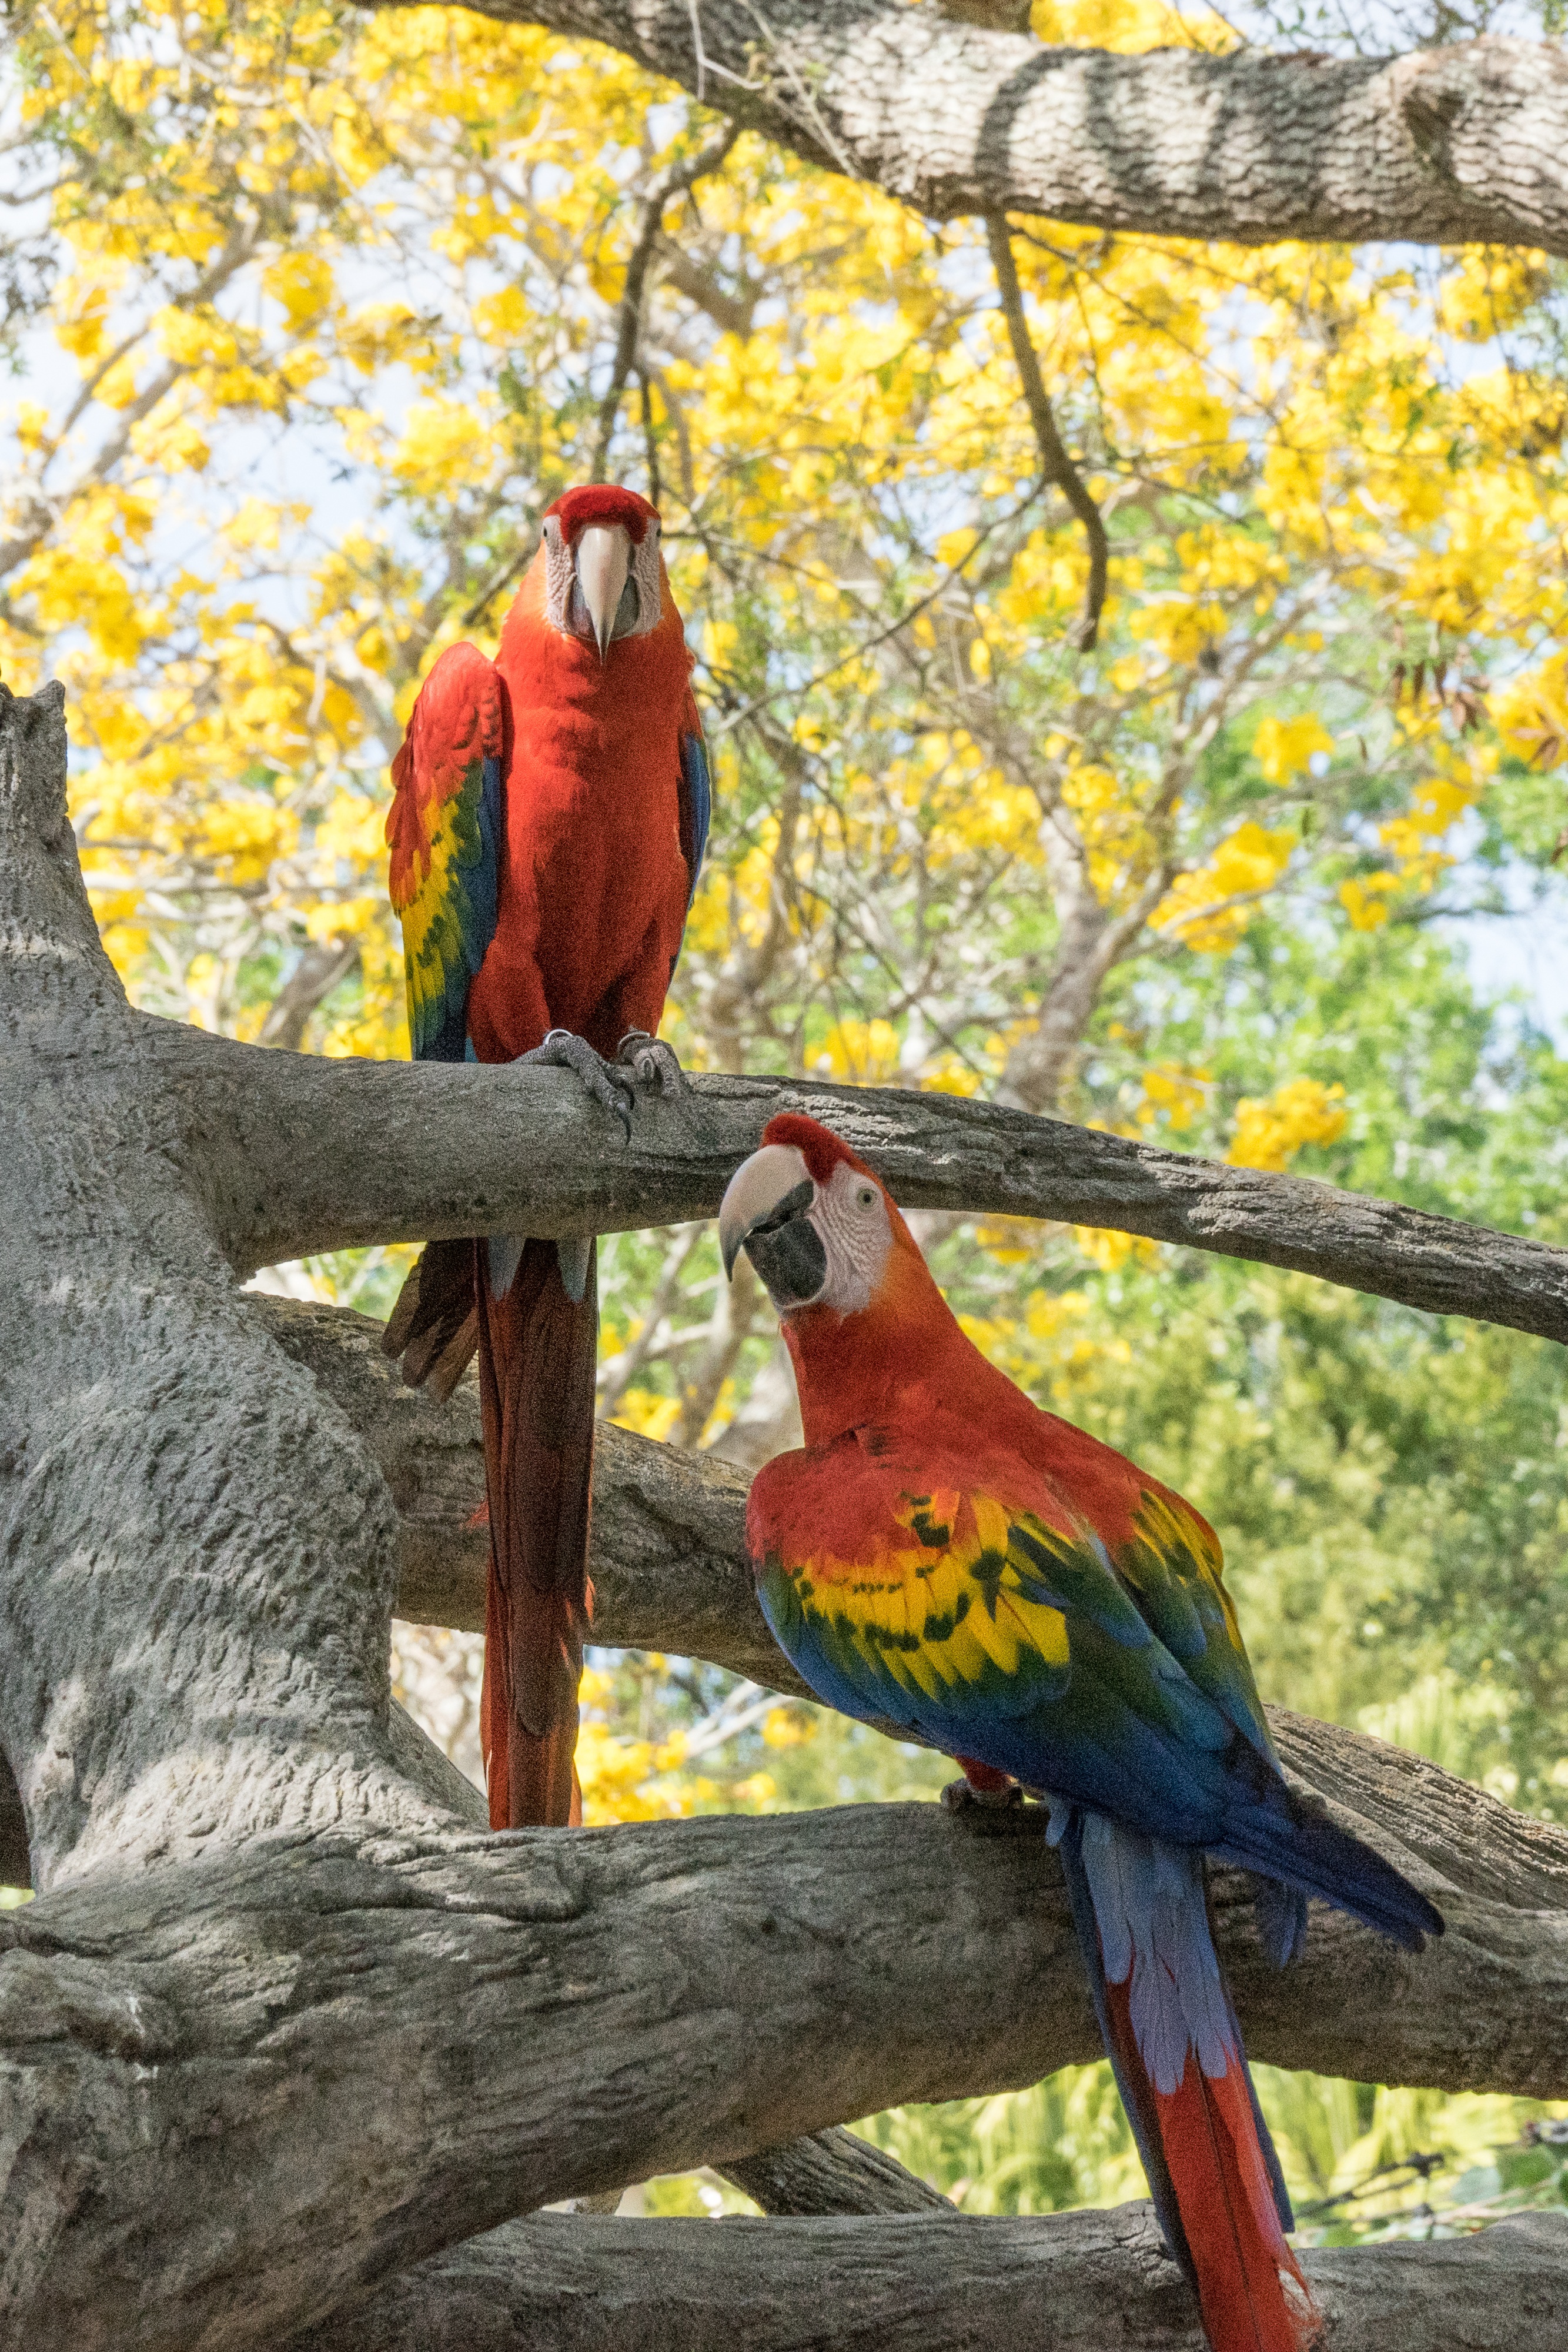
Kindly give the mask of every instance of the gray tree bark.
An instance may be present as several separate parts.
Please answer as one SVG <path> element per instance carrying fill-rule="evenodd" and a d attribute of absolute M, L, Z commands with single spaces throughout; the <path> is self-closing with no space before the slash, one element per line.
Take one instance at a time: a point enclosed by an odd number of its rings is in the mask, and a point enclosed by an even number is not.
<path fill-rule="evenodd" d="M 1147 2205 L 1022 2221 L 886 2219 L 821 2222 L 575 2222 L 552 2217 L 510 2225 L 411 2273 L 351 2316 L 310 2337 L 308 2352 L 1061 2352 L 1091 2343 L 1123 2352 L 1206 2352 L 1192 2295 L 1163 2245 Z M 1327 2325 L 1320 2352 L 1519 2352 L 1521 2325 L 1541 2348 L 1568 2339 L 1568 2216 L 1541 2215 L 1505 2223 L 1478 2237 L 1437 2245 L 1395 2244 L 1308 2252 L 1302 2263 Z"/>
<path fill-rule="evenodd" d="M 133 1012 L 98 943 L 66 818 L 63 701 L 52 688 L 28 704 L 0 692 L 0 1209 L 9 1280 L 0 1374 L 0 1743 L 22 1801 L 38 1901 L 0 1916 L 0 2339 L 37 2352 L 270 2347 L 352 2310 L 409 2268 L 540 2204 L 700 2161 L 730 2165 L 889 2103 L 1021 2084 L 1095 2046 L 1056 1865 L 1029 1812 L 971 1823 L 918 1806 L 492 1838 L 476 1828 L 476 1796 L 390 1701 L 387 1640 L 404 1530 L 387 1475 L 436 1457 L 455 1493 L 472 1433 L 373 1391 L 382 1434 L 356 1425 L 354 1380 L 375 1361 L 362 1332 L 332 1358 L 277 1344 L 280 1318 L 236 1289 L 262 1239 L 345 1223 L 357 1234 L 636 1223 L 661 1189 L 710 1201 L 777 1095 L 733 1087 L 625 1154 L 569 1095 L 481 1072 L 460 1091 L 415 1068 L 360 1069 L 228 1045 Z M 1343 1920 L 1317 1922 L 1308 1966 L 1283 1977 L 1261 1968 L 1241 1881 L 1218 1882 L 1218 1927 L 1257 2053 L 1364 2076 L 1563 2092 L 1565 1841 L 1390 1749 L 1289 1724 L 1290 1753 L 1443 1901 L 1453 1930 L 1425 1956 L 1393 1954 Z M 720 1567 L 702 1608 L 714 1627 L 751 1604 L 734 1538 L 734 1485 L 610 1441 L 606 1466 L 625 1465 L 627 1559 L 708 1551 Z M 948 1192 L 962 1201 L 964 1157 L 1030 1183 L 1029 1121 L 942 1127 Z M 1369 1272 L 1399 1271 L 1408 1235 L 1322 1191 L 1319 1234 L 1352 1232 Z M 1552 1254 L 1452 1228 L 1479 1307 L 1489 1251 L 1527 1287 Z M 426 1584 L 440 1574 L 442 1511 L 413 1487 Z M 1116 1162 L 1113 1182 L 1180 1199 L 1176 1172 Z M 1550 2310 L 1550 2268 L 1527 2249 L 1511 2275 Z M 893 1146 L 904 1107 L 861 1113 Z"/>
<path fill-rule="evenodd" d="M 1293 1269 L 1436 1313 L 1459 1313 L 1561 1340 L 1568 1338 L 1568 1251 L 1297 1178 L 1225 1165 L 1004 1107 L 940 1094 L 839 1087 L 762 1077 L 697 1076 L 680 1101 L 643 1098 L 631 1141 L 566 1073 L 531 1068 L 338 1062 L 272 1054 L 151 1019 L 138 1031 L 140 1059 L 167 1108 L 167 1148 L 220 1254 L 236 1272 L 326 1249 L 498 1230 L 601 1233 L 716 1214 L 727 1180 L 775 1112 L 803 1111 L 835 1127 L 878 1171 L 904 1206 L 1082 1223 Z"/>
<path fill-rule="evenodd" d="M 1387 59 L 1243 49 L 1221 57 L 1177 47 L 1135 56 L 1043 47 L 1026 35 L 987 31 L 900 0 L 467 0 L 480 13 L 603 43 L 814 163 L 871 183 L 932 218 L 1015 210 L 1104 228 L 1252 243 L 1401 238 L 1438 245 L 1479 241 L 1568 253 L 1568 64 L 1557 44 L 1494 37 Z"/>

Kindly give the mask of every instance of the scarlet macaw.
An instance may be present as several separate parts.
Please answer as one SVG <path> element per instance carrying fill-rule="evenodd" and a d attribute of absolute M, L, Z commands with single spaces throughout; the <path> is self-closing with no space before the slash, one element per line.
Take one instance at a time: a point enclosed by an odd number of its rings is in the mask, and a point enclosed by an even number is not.
<path fill-rule="evenodd" d="M 1298 2352 L 1316 2318 L 1284 2232 L 1294 2225 L 1277 2158 L 1257 2102 L 1207 1916 L 1204 1854 L 1260 1874 L 1260 1926 L 1278 1964 L 1299 1949 L 1312 1894 L 1415 1950 L 1444 1924 L 1435 1907 L 1375 1853 L 1298 1800 L 1282 1778 L 1208 1525 L 1185 1500 L 1104 1444 L 1032 1403 L 963 1333 L 885 1188 L 837 1136 L 810 1118 L 782 1116 L 729 1184 L 719 1222 L 727 1273 L 745 1247 L 779 1311 L 797 1380 L 806 1446 L 767 1464 L 750 1490 L 747 1535 L 761 1607 L 780 1646 L 823 1701 L 852 1717 L 905 1727 L 961 1762 L 967 1777 L 953 1794 L 1017 1802 L 1020 1787 L 1046 1797 L 1099 2020 L 1168 2243 L 1196 2285 L 1213 2352 Z"/>
<path fill-rule="evenodd" d="M 679 1064 L 655 1036 L 708 833 L 709 778 L 684 632 L 661 557 L 657 510 L 624 487 L 571 488 L 546 511 L 539 548 L 504 624 L 495 663 L 466 642 L 444 650 L 422 688 L 392 772 L 390 895 L 403 926 L 410 1028 L 416 1058 L 561 1063 L 629 1127 L 634 1076 L 679 1087 Z M 592 1604 L 586 1563 L 598 1339 L 594 1242 L 492 1236 L 428 1244 L 398 1301 L 384 1340 L 409 1381 L 447 1393 L 478 1348 L 490 1543 L 481 1727 L 493 1827 L 565 1823 L 581 1817 L 574 1760 L 583 1640 Z"/>

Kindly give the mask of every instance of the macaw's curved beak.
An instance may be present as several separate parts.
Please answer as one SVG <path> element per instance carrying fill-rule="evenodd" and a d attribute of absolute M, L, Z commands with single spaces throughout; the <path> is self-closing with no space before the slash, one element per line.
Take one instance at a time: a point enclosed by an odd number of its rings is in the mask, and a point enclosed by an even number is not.
<path fill-rule="evenodd" d="M 720 1210 L 719 1236 L 726 1275 L 732 1278 L 736 1258 L 745 1247 L 779 1311 L 812 1303 L 823 1290 L 829 1274 L 825 1244 L 810 1216 L 816 1191 L 801 1151 L 791 1146 L 766 1145 L 741 1165 L 728 1186 Z"/>
<path fill-rule="evenodd" d="M 586 526 L 578 536 L 575 551 L 578 584 L 593 629 L 601 661 L 606 654 L 629 573 L 631 552 L 630 537 L 623 524 Z"/>

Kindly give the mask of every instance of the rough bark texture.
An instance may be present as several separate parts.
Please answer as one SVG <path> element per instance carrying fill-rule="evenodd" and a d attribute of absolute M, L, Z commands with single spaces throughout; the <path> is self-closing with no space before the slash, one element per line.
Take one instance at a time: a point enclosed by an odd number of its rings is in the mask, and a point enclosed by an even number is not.
<path fill-rule="evenodd" d="M 472 1436 L 371 1384 L 382 1434 L 355 1425 L 371 1350 L 279 1347 L 280 1318 L 235 1287 L 256 1236 L 328 1212 L 335 1167 L 371 1231 L 420 1230 L 385 1171 L 416 1168 L 470 1230 L 511 1201 L 547 1199 L 563 1224 L 597 1223 L 602 1194 L 635 1222 L 637 1167 L 554 1089 L 430 1091 L 417 1069 L 362 1073 L 222 1045 L 133 1013 L 98 944 L 65 816 L 62 701 L 54 688 L 28 705 L 0 694 L 0 1087 L 6 1325 L 0 1361 L 0 1742 L 24 1803 L 39 1900 L 0 1916 L 0 2340 L 38 2352 L 249 2352 L 345 2313 L 407 2268 L 538 2205 L 698 2161 L 730 2164 L 887 2104 L 1019 2084 L 1095 2047 L 1059 1876 L 1034 1813 L 963 1821 L 923 1806 L 491 1838 L 473 1828 L 479 1801 L 389 1700 L 387 1642 L 401 1545 L 399 1509 L 379 1461 L 445 1459 L 456 1487 Z M 1307 1966 L 1283 1978 L 1261 1969 L 1241 1882 L 1218 1884 L 1218 1927 L 1257 2053 L 1352 2075 L 1564 2091 L 1564 1840 L 1394 1752 L 1302 1725 L 1290 1751 L 1439 1895 L 1454 1929 L 1434 1951 L 1408 1958 L 1336 1919 L 1317 1921 Z M 607 1444 L 628 1557 L 712 1556 L 706 1626 L 751 1603 L 734 1543 L 733 1486 Z M 715 1181 L 754 1137 L 764 1097 L 740 1089 L 697 1155 Z M 433 1112 L 483 1173 L 455 1195 L 414 1136 Z M 628 2271 L 599 2264 L 610 2341 Z M 958 1122 L 946 1149 L 988 1150 L 986 1122 Z M 887 2343 L 909 2324 L 891 2282 Z M 651 1161 L 679 1170 L 674 1127 Z M 648 1633 L 673 1648 L 692 1612 Z M 535 1135 L 517 1118 L 528 1101 L 549 1107 Z M 1114 2279 L 1094 2329 L 1115 2329 Z M 399 1457 L 386 1430 L 423 1432 Z"/>
<path fill-rule="evenodd" d="M 932 2213 L 952 2216 L 955 2209 L 944 2195 L 865 2140 L 840 2128 L 810 2135 L 726 2164 L 725 2173 L 769 2215 L 854 2216 Z"/>
<path fill-rule="evenodd" d="M 678 1101 L 643 1097 L 630 1143 L 568 1073 L 539 1069 L 335 1061 L 274 1054 L 137 1015 L 138 1062 L 163 1109 L 170 1169 L 205 1207 L 212 1238 L 236 1271 L 329 1248 L 497 1230 L 547 1234 L 624 1229 L 716 1213 L 727 1181 L 776 1111 L 802 1110 L 836 1127 L 910 1207 L 1009 1214 L 1107 1227 L 1297 1270 L 1433 1312 L 1460 1313 L 1562 1340 L 1568 1338 L 1568 1252 L 1302 1179 L 1218 1163 L 1003 1107 L 944 1095 L 746 1077 L 700 1076 Z"/>
<path fill-rule="evenodd" d="M 1239 1966 L 1251 1971 L 1244 2016 L 1256 2055 L 1364 2079 L 1391 2067 L 1422 2082 L 1541 2081 L 1568 2077 L 1552 2053 L 1568 2008 L 1568 1835 L 1513 1811 L 1417 1757 L 1280 1708 L 1270 1714 L 1287 1767 L 1403 1864 L 1437 1874 L 1454 1932 L 1419 1964 L 1426 1982 L 1447 1975 L 1449 1992 L 1416 2016 L 1373 1990 L 1382 1949 L 1334 1914 L 1321 1915 L 1304 1968 L 1281 1979 L 1253 1964 L 1241 1882 L 1220 1879 L 1221 1901 L 1237 1912 Z M 746 1479 L 728 1465 L 601 1426 L 594 1489 L 595 1638 L 614 1646 L 655 1647 L 707 1660 L 795 1696 L 806 1689 L 774 1643 L 756 1602 L 743 1536 Z M 343 1310 L 256 1298 L 253 1306 L 297 1362 L 309 1364 L 346 1419 L 369 1443 L 400 1502 L 406 1568 L 396 1606 L 436 1622 L 476 1625 L 482 1614 L 484 1553 L 468 1522 L 482 1486 L 476 1399 L 467 1381 L 440 1408 L 399 1389 L 378 1347 L 380 1325 Z M 1336 1975 L 1361 1944 L 1375 1957 L 1354 1983 Z"/>
<path fill-rule="evenodd" d="M 985 31 L 898 0 L 468 0 L 481 14 L 601 41 L 816 163 L 873 184 L 930 217 L 1016 210 L 1105 228 L 1235 241 L 1404 239 L 1439 244 L 1480 241 L 1568 252 L 1568 64 L 1556 44 L 1496 37 L 1389 59 L 1245 49 L 1220 57 L 1176 47 L 1134 56 L 1043 47 L 1028 36 Z"/>
<path fill-rule="evenodd" d="M 575 2222 L 552 2217 L 510 2225 L 412 2273 L 345 2322 L 311 2336 L 308 2352 L 1061 2352 L 1092 2344 L 1122 2352 L 1205 2352 L 1193 2299 L 1164 2247 L 1146 2204 L 1025 2221 L 898 2219 L 804 2222 Z M 1541 2349 L 1568 2340 L 1568 2217 L 1543 2215 L 1506 2223 L 1478 2237 L 1437 2245 L 1398 2244 L 1306 2253 L 1303 2265 L 1328 2325 L 1320 2352 L 1518 2352 L 1522 2336 Z"/>

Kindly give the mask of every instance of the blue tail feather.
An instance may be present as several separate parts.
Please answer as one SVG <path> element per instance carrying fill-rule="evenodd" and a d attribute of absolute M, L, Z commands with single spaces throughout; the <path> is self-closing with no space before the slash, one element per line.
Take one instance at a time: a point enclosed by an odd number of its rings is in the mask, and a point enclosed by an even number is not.
<path fill-rule="evenodd" d="M 1167 2247 L 1196 2286 L 1196 2268 L 1180 2215 L 1179 2203 L 1164 2151 L 1148 2075 L 1137 2061 L 1135 2051 L 1126 2050 L 1106 1999 L 1106 1980 L 1092 1893 L 1082 1853 L 1085 1816 L 1079 1809 L 1053 1808 L 1050 1836 L 1057 1844 L 1066 1883 L 1073 1924 L 1103 2045 L 1110 2061 Z"/>

